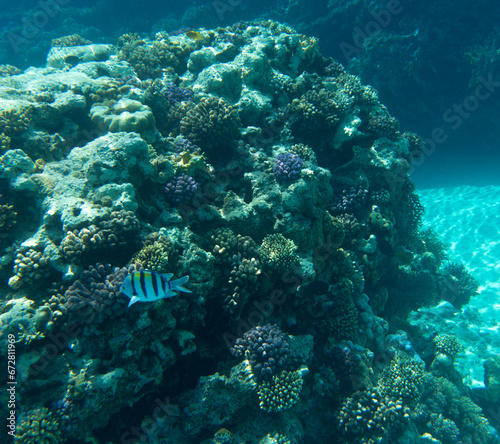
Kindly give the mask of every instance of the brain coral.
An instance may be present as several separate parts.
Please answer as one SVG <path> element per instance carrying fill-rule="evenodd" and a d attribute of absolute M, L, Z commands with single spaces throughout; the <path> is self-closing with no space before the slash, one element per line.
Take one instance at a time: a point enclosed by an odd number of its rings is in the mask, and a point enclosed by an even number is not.
<path fill-rule="evenodd" d="M 90 111 L 90 116 L 92 121 L 100 130 L 114 132 L 118 132 L 122 131 L 129 132 L 135 132 L 139 133 L 146 130 L 154 128 L 155 122 L 153 114 L 149 107 L 136 100 L 126 98 L 122 98 L 111 107 L 101 103 L 93 105 Z"/>

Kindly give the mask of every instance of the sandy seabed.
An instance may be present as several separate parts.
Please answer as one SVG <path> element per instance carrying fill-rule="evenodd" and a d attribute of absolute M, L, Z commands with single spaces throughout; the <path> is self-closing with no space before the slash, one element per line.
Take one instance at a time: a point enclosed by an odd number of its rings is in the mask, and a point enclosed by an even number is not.
<path fill-rule="evenodd" d="M 443 304 L 439 307 L 421 309 L 421 316 L 432 323 L 437 333 L 451 333 L 457 335 L 465 348 L 465 352 L 456 360 L 456 368 L 462 375 L 466 384 L 472 387 L 483 386 L 484 369 L 482 365 L 485 359 L 500 352 L 500 186 L 475 187 L 471 186 L 461 186 L 445 188 L 428 189 L 417 191 L 425 208 L 424 228 L 432 227 L 448 248 L 449 261 L 467 266 L 468 271 L 480 282 L 479 295 L 471 299 L 470 303 L 460 311 L 452 310 Z"/>

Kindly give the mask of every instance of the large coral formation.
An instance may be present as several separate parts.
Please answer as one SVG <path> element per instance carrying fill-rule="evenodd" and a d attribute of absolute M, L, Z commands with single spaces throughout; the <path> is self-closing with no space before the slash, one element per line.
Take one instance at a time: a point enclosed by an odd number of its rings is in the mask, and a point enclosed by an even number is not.
<path fill-rule="evenodd" d="M 0 241 L 0 273 L 10 285 L 0 306 L 0 348 L 5 354 L 9 333 L 17 340 L 19 391 L 22 407 L 17 442 L 98 441 L 117 435 L 127 440 L 137 428 L 151 442 L 197 443 L 202 442 L 329 442 L 446 442 L 493 444 L 498 442 L 485 417 L 471 400 L 452 364 L 442 373 L 436 362 L 459 360 L 459 344 L 450 336 L 415 335 L 406 329 L 408 312 L 444 300 L 461 307 L 477 292 L 477 283 L 462 265 L 442 266 L 447 254 L 434 233 L 421 230 L 423 209 L 409 177 L 410 164 L 423 150 L 420 136 L 400 131 L 399 124 L 379 102 L 377 93 L 334 61 L 319 54 L 318 41 L 273 21 L 241 23 L 211 31 L 190 29 L 157 33 L 152 40 L 130 33 L 119 38 L 116 56 L 112 45 L 88 45 L 77 35 L 54 40 L 47 68 L 31 68 L 22 73 L 8 67 L 0 68 L 0 152 Z M 128 273 L 141 269 L 189 277 L 188 290 L 161 301 L 127 307 L 128 298 L 119 290 Z M 490 359 L 486 365 L 484 405 L 498 401 L 498 364 Z M 71 413 L 55 405 L 61 398 L 73 405 Z M 88 57 L 93 48 L 103 52 L 80 60 L 76 47 Z M 142 282 L 146 292 L 156 292 L 153 282 Z"/>

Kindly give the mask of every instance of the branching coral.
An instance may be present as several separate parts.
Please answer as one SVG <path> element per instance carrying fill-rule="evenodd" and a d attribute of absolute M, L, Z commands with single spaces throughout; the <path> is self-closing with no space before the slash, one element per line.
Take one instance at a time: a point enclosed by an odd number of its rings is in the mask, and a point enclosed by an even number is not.
<path fill-rule="evenodd" d="M 250 295 L 258 291 L 258 277 L 261 272 L 260 262 L 254 258 L 249 259 L 241 259 L 235 261 L 228 281 L 229 286 L 225 300 L 224 305 L 231 314 L 241 314 L 241 312 Z"/>
<path fill-rule="evenodd" d="M 270 381 L 262 381 L 259 385 L 258 391 L 260 402 L 260 408 L 268 412 L 280 412 L 288 409 L 298 402 L 303 383 L 302 375 L 299 371 L 291 372 L 283 371 L 275 376 L 274 374 Z"/>
<path fill-rule="evenodd" d="M 439 284 L 440 294 L 443 299 L 449 301 L 454 307 L 459 308 L 468 303 L 471 297 L 476 296 L 479 285 L 478 281 L 469 273 L 463 264 L 449 263 L 442 271 L 440 275 Z"/>
<path fill-rule="evenodd" d="M 113 211 L 102 217 L 97 224 L 93 224 L 79 230 L 69 231 L 61 242 L 59 248 L 63 256 L 67 260 L 75 264 L 87 263 L 92 260 L 94 256 L 101 260 L 105 257 L 112 255 L 118 251 L 127 249 L 135 246 L 139 229 L 139 222 L 133 211 Z"/>
<path fill-rule="evenodd" d="M 83 272 L 79 280 L 78 280 L 69 287 L 64 296 L 66 300 L 65 307 L 71 320 L 78 322 L 82 321 L 88 324 L 96 323 L 100 324 L 107 319 L 112 319 L 121 316 L 126 311 L 128 298 L 120 292 L 121 285 L 126 276 L 131 272 L 141 269 L 140 265 L 120 268 L 114 268 L 108 265 L 96 264 L 96 266 L 91 266 Z"/>
<path fill-rule="evenodd" d="M 122 60 L 127 60 L 134 68 L 139 78 L 143 79 L 160 77 L 162 73 L 169 71 L 175 72 L 179 74 L 185 71 L 186 68 L 187 58 L 191 52 L 201 46 L 201 42 L 192 42 L 180 41 L 177 39 L 171 39 L 165 36 L 157 35 L 157 39 L 151 42 L 141 39 L 135 34 L 127 34 L 119 38 L 118 42 L 119 52 L 118 57 Z"/>
<path fill-rule="evenodd" d="M 397 352 L 390 364 L 383 372 L 379 381 L 379 385 L 385 394 L 391 397 L 395 397 L 401 399 L 409 406 L 415 405 L 418 401 L 424 388 L 425 380 L 425 366 L 423 362 L 412 359 L 402 352 Z"/>
<path fill-rule="evenodd" d="M 193 108 L 189 110 L 180 123 L 181 132 L 191 141 L 202 148 L 206 153 L 209 158 L 216 158 L 221 156 L 221 151 L 225 151 L 239 134 L 239 129 L 241 122 L 236 109 L 223 99 L 214 97 L 205 97 Z"/>
<path fill-rule="evenodd" d="M 282 153 L 277 156 L 273 168 L 273 172 L 278 179 L 282 181 L 294 180 L 300 177 L 301 170 L 304 166 L 304 162 L 301 157 L 295 154 L 287 152 L 288 153 Z"/>
<path fill-rule="evenodd" d="M 9 204 L 0 205 L 0 232 L 5 232 L 12 228 L 16 224 L 17 218 L 17 213 L 14 209 L 14 206 Z"/>
<path fill-rule="evenodd" d="M 453 359 L 458 354 L 464 350 L 464 348 L 456 336 L 449 334 L 440 334 L 435 337 L 434 341 L 436 349 L 436 353 L 441 353 L 447 355 Z"/>
<path fill-rule="evenodd" d="M 395 118 L 390 116 L 387 110 L 383 107 L 378 109 L 374 112 L 370 114 L 367 124 L 367 130 L 372 133 L 379 137 L 387 137 L 388 139 L 395 140 L 399 135 L 399 122 Z"/>
<path fill-rule="evenodd" d="M 65 442 L 64 432 L 63 427 L 58 416 L 44 407 L 28 411 L 25 415 L 21 416 L 17 429 L 14 441 L 17 444 L 61 444 Z"/>
<path fill-rule="evenodd" d="M 276 325 L 266 324 L 268 325 L 254 327 L 243 335 L 243 338 L 238 338 L 235 343 L 231 351 L 236 357 L 247 357 L 257 378 L 269 380 L 274 375 L 285 367 L 290 352 L 289 345 L 282 331 Z"/>
<path fill-rule="evenodd" d="M 329 206 L 330 213 L 335 216 L 347 213 L 353 214 L 360 209 L 366 204 L 368 196 L 368 190 L 362 187 L 352 187 L 349 189 L 340 189 L 335 192 L 332 201 Z"/>
<path fill-rule="evenodd" d="M 293 268 L 298 262 L 298 257 L 295 252 L 297 248 L 293 241 L 284 237 L 281 233 L 273 234 L 266 236 L 262 242 L 260 249 L 260 259 L 264 266 L 276 271 L 284 271 Z"/>
<path fill-rule="evenodd" d="M 173 206 L 188 205 L 192 204 L 196 195 L 200 193 L 200 185 L 191 177 L 186 174 L 180 174 L 169 180 L 165 186 L 164 190 L 168 202 Z"/>
<path fill-rule="evenodd" d="M 342 92 L 337 92 L 324 89 L 317 90 L 311 90 L 307 92 L 298 99 L 294 99 L 292 103 L 288 108 L 289 113 L 293 116 L 291 128 L 294 135 L 308 143 L 314 143 L 319 134 L 334 130 L 338 124 L 344 112 L 347 110 L 351 103 L 348 96 Z"/>
<path fill-rule="evenodd" d="M 14 276 L 9 279 L 8 283 L 11 288 L 17 289 L 26 284 L 30 284 L 36 281 L 46 277 L 48 263 L 48 259 L 46 255 L 43 251 L 40 251 L 36 248 L 29 248 L 17 253 L 14 262 Z"/>
<path fill-rule="evenodd" d="M 178 257 L 178 252 L 170 239 L 166 236 L 159 233 L 152 233 L 147 238 L 142 249 L 133 256 L 130 263 L 140 263 L 144 269 L 160 273 L 172 272 L 172 269 L 176 266 L 176 262 Z"/>
<path fill-rule="evenodd" d="M 93 44 L 90 40 L 84 38 L 78 34 L 72 34 L 57 38 L 52 40 L 51 45 L 53 47 L 66 47 Z"/>
<path fill-rule="evenodd" d="M 410 411 L 408 407 L 405 407 L 401 400 L 385 396 L 376 388 L 368 390 L 354 393 L 353 396 L 344 402 L 339 413 L 338 418 L 339 430 L 343 438 L 349 442 L 373 444 L 393 438 L 404 429 L 405 425 L 410 420 Z"/>

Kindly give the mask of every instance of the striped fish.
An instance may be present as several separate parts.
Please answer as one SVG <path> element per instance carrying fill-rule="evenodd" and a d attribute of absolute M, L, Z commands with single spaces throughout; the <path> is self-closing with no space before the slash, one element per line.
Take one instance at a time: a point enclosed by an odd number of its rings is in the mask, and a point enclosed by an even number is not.
<path fill-rule="evenodd" d="M 185 276 L 171 282 L 170 280 L 174 274 L 168 273 L 162 274 L 144 270 L 130 273 L 123 281 L 120 291 L 130 298 L 128 307 L 137 302 L 151 302 L 166 298 L 177 296 L 179 291 L 190 293 L 192 292 L 182 286 L 188 281 L 189 276 Z"/>

